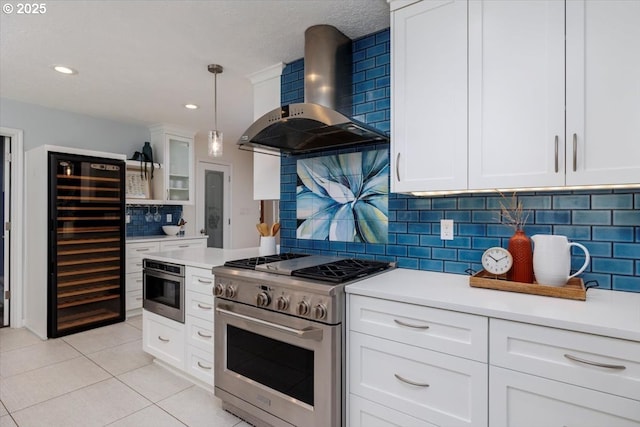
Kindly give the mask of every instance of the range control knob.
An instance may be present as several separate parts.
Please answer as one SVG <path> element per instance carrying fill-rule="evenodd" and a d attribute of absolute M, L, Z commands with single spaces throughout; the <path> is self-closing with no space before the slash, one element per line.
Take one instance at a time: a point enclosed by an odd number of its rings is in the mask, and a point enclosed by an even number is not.
<path fill-rule="evenodd" d="M 276 302 L 276 306 L 277 310 L 282 311 L 284 311 L 288 309 L 289 305 L 289 298 L 285 296 L 281 296 L 277 298 Z"/>
<path fill-rule="evenodd" d="M 298 315 L 303 316 L 308 315 L 310 311 L 310 305 L 307 301 L 303 300 L 299 302 L 297 306 L 296 311 Z"/>
<path fill-rule="evenodd" d="M 269 305 L 271 301 L 271 299 L 268 293 L 266 292 L 261 292 L 257 294 L 256 298 L 256 302 L 257 306 L 261 307 L 265 307 Z"/>
<path fill-rule="evenodd" d="M 315 305 L 313 309 L 313 316 L 314 318 L 319 320 L 324 319 L 327 315 L 327 308 L 325 304 L 320 303 L 316 305 Z"/>
<path fill-rule="evenodd" d="M 237 291 L 236 286 L 232 285 L 228 285 L 225 291 L 225 296 L 228 298 L 233 298 L 237 295 Z"/>
<path fill-rule="evenodd" d="M 224 296 L 225 292 L 225 286 L 221 283 L 217 283 L 214 288 L 214 294 L 216 297 L 220 297 Z"/>

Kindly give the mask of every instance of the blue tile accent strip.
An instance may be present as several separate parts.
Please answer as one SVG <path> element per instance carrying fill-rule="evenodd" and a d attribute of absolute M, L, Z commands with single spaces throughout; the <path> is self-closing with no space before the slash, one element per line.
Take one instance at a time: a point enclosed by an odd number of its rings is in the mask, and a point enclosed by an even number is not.
<path fill-rule="evenodd" d="M 499 221 L 500 195 L 479 193 L 470 195 L 419 198 L 401 194 L 389 194 L 388 207 L 389 229 L 387 244 L 371 244 L 338 242 L 304 241 L 295 238 L 296 161 L 304 156 L 282 157 L 281 179 L 282 185 L 281 207 L 282 229 L 281 250 L 286 251 L 310 252 L 397 262 L 399 267 L 462 274 L 469 268 L 480 269 L 480 258 L 483 251 L 490 246 L 506 246 L 513 230 Z M 528 192 L 519 195 L 526 208 L 532 210 L 525 232 L 530 236 L 536 234 L 564 234 L 572 240 L 586 245 L 592 256 L 592 262 L 582 277 L 585 281 L 596 280 L 600 288 L 640 293 L 640 190 L 620 190 Z M 390 31 L 384 30 L 353 42 L 353 111 L 359 118 L 385 132 L 390 131 Z M 303 102 L 302 83 L 304 66 L 303 59 L 290 63 L 283 72 L 282 103 Z M 440 220 L 444 218 L 455 219 L 455 237 L 453 241 L 440 241 Z M 577 269 L 583 262 L 581 251 L 575 250 L 572 255 L 572 268 Z M 354 148 L 339 152 L 354 152 Z"/>

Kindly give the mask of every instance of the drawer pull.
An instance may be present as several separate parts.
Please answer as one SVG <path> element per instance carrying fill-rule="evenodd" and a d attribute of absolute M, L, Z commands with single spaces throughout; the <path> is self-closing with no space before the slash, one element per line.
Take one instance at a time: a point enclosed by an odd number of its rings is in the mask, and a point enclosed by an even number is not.
<path fill-rule="evenodd" d="M 201 333 L 203 332 L 199 331 L 197 333 L 200 337 L 207 338 L 212 338 L 212 335 Z"/>
<path fill-rule="evenodd" d="M 142 297 L 136 297 L 136 299 L 135 297 L 136 301 L 141 301 L 142 299 Z"/>
<path fill-rule="evenodd" d="M 142 265 L 142 263 L 137 263 L 135 264 L 137 267 L 141 267 Z"/>
<path fill-rule="evenodd" d="M 423 325 L 415 325 L 407 323 L 404 322 L 396 319 L 394 319 L 394 322 L 402 326 L 408 327 L 416 329 L 420 329 L 424 330 L 429 329 L 429 326 Z"/>
<path fill-rule="evenodd" d="M 197 304 L 198 308 L 205 310 L 211 310 L 212 308 L 211 306 L 203 305 L 199 303 Z"/>
<path fill-rule="evenodd" d="M 198 367 L 202 368 L 203 369 L 210 370 L 213 369 L 209 366 L 203 365 L 202 363 L 198 361 L 197 363 Z"/>
<path fill-rule="evenodd" d="M 211 284 L 212 282 L 211 280 L 207 280 L 199 278 L 198 277 L 198 282 L 201 283 L 207 284 Z"/>
<path fill-rule="evenodd" d="M 577 362 L 594 366 L 599 367 L 618 370 L 623 370 L 627 367 L 623 365 L 616 365 L 597 362 L 591 361 L 584 359 L 568 354 L 564 354 L 564 357 L 570 360 Z"/>
<path fill-rule="evenodd" d="M 149 251 L 151 249 L 147 248 L 139 248 L 135 250 L 139 252 Z"/>
<path fill-rule="evenodd" d="M 429 384 L 425 383 L 421 383 L 409 380 L 397 374 L 394 374 L 395 377 L 399 380 L 403 382 L 414 386 L 421 387 L 429 387 Z"/>
<path fill-rule="evenodd" d="M 158 339 L 163 342 L 170 342 L 170 340 L 162 337 L 163 336 L 158 336 Z"/>
<path fill-rule="evenodd" d="M 177 247 L 183 248 L 187 248 L 190 246 L 187 244 L 185 245 L 180 245 Z"/>

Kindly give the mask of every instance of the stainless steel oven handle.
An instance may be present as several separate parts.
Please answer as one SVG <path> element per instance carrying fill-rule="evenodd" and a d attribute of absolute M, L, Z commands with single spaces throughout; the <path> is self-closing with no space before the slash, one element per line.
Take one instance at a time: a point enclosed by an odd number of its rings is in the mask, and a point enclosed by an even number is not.
<path fill-rule="evenodd" d="M 323 333 L 322 329 L 309 327 L 301 330 L 284 326 L 252 317 L 230 311 L 222 308 L 216 307 L 216 311 L 221 314 L 245 320 L 254 323 L 269 327 L 295 336 L 302 339 L 312 339 L 318 341 L 322 340 Z"/>

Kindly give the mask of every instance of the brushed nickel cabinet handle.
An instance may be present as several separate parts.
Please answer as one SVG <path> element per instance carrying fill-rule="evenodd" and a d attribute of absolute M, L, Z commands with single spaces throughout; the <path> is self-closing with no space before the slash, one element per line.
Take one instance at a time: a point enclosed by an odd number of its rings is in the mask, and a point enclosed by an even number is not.
<path fill-rule="evenodd" d="M 183 245 L 179 245 L 178 247 L 183 248 L 187 248 L 190 246 L 187 244 Z"/>
<path fill-rule="evenodd" d="M 135 250 L 139 252 L 149 251 L 151 249 L 147 248 L 139 248 Z"/>
<path fill-rule="evenodd" d="M 559 138 L 557 134 L 555 137 L 555 173 L 558 173 L 559 171 Z"/>
<path fill-rule="evenodd" d="M 399 164 L 400 157 L 400 153 L 401 152 L 397 153 L 396 164 L 396 174 L 397 180 L 398 182 L 402 179 L 400 179 Z"/>
<path fill-rule="evenodd" d="M 203 369 L 210 370 L 213 369 L 209 366 L 203 365 L 202 363 L 198 361 L 197 363 L 198 367 L 202 368 Z"/>
<path fill-rule="evenodd" d="M 199 303 L 197 304 L 198 308 L 205 310 L 211 310 L 212 308 L 212 307 L 207 305 L 203 305 Z"/>
<path fill-rule="evenodd" d="M 414 386 L 421 387 L 429 387 L 429 384 L 427 383 L 421 383 L 406 379 L 401 376 L 397 374 L 394 374 L 395 377 L 399 380 L 403 382 Z"/>
<path fill-rule="evenodd" d="M 573 171 L 575 172 L 577 169 L 577 135 L 575 132 L 573 135 Z"/>
<path fill-rule="evenodd" d="M 198 336 L 205 338 L 212 338 L 212 335 L 201 333 L 203 332 L 199 331 L 197 332 Z"/>
<path fill-rule="evenodd" d="M 158 339 L 163 342 L 170 342 L 170 340 L 162 337 L 163 336 L 158 336 Z"/>
<path fill-rule="evenodd" d="M 568 354 L 564 354 L 564 357 L 570 360 L 577 362 L 594 366 L 599 367 L 618 370 L 625 370 L 626 366 L 622 365 L 618 365 L 602 363 L 598 362 L 591 361 L 584 359 Z"/>
<path fill-rule="evenodd" d="M 210 284 L 213 282 L 210 280 L 203 280 L 205 279 L 197 278 L 198 282 L 206 284 Z"/>
<path fill-rule="evenodd" d="M 394 318 L 394 322 L 402 326 L 408 327 L 411 328 L 424 330 L 429 329 L 429 326 L 423 325 L 417 325 L 411 324 L 395 319 Z"/>

